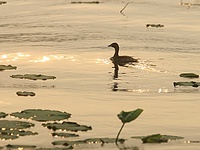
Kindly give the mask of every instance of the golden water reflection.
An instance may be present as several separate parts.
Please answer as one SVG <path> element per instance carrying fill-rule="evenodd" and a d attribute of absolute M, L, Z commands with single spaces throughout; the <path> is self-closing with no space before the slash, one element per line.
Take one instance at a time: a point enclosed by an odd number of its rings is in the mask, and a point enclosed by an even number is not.
<path fill-rule="evenodd" d="M 16 53 L 0 54 L 0 62 L 14 62 L 18 60 L 21 60 L 28 59 L 28 62 L 38 63 L 39 62 L 46 62 L 54 60 L 65 60 L 76 61 L 77 59 L 72 56 L 66 56 L 61 54 L 51 55 L 38 56 L 33 54 L 32 55 L 27 53 L 22 53 L 18 52 Z"/>

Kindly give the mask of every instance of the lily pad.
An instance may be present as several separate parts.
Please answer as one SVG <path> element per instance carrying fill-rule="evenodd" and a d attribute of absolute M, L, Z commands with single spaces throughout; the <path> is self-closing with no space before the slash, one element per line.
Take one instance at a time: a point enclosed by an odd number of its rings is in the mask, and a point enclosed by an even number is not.
<path fill-rule="evenodd" d="M 78 137 L 80 135 L 69 133 L 58 133 L 54 132 L 56 133 L 52 133 L 52 136 L 57 137 L 65 137 L 63 138 L 70 137 Z"/>
<path fill-rule="evenodd" d="M 71 114 L 70 114 L 66 112 L 57 111 L 53 110 L 49 110 L 35 109 L 28 109 L 20 112 L 16 112 L 9 115 L 19 118 L 30 119 L 37 121 L 44 122 L 49 121 L 53 121 L 62 120 L 70 118 Z"/>
<path fill-rule="evenodd" d="M 161 24 L 146 24 L 146 27 L 156 27 L 156 28 L 160 27 L 160 28 L 165 26 Z"/>
<path fill-rule="evenodd" d="M 174 84 L 174 87 L 181 86 L 187 86 L 196 87 L 200 86 L 200 82 L 196 82 L 192 81 L 190 82 L 176 82 L 172 83 Z"/>
<path fill-rule="evenodd" d="M 70 3 L 73 4 L 99 4 L 101 2 L 97 1 L 92 1 L 88 2 L 84 1 L 86 2 L 79 1 L 75 2 L 77 1 L 73 1 L 73 2 Z"/>
<path fill-rule="evenodd" d="M 21 91 L 19 91 L 15 93 L 19 96 L 35 96 L 35 93 L 33 92 Z"/>
<path fill-rule="evenodd" d="M 75 149 L 70 145 L 68 146 L 67 146 L 64 148 L 38 148 L 35 150 L 62 150 L 71 149 Z"/>
<path fill-rule="evenodd" d="M 132 121 L 136 119 L 143 111 L 143 110 L 139 108 L 133 111 L 125 112 L 126 111 L 121 111 L 121 113 L 117 115 L 118 117 L 122 122 L 123 123 L 127 123 Z"/>
<path fill-rule="evenodd" d="M 60 130 L 71 131 L 75 132 L 79 131 L 83 131 L 92 130 L 92 127 L 91 126 L 81 125 L 80 125 L 75 122 L 64 122 L 60 123 L 54 122 L 55 123 L 50 123 L 42 124 L 43 126 L 49 128 L 47 129 L 51 129 L 55 131 L 56 130 Z"/>
<path fill-rule="evenodd" d="M 0 112 L 0 118 L 4 118 L 9 114 L 3 113 L 5 112 Z"/>
<path fill-rule="evenodd" d="M 115 143 L 116 142 L 116 138 L 91 138 L 89 139 L 85 139 L 86 143 L 90 143 L 88 144 L 93 143 Z M 118 142 L 123 143 L 125 142 L 125 139 L 118 139 Z"/>
<path fill-rule="evenodd" d="M 1 128 L 6 129 L 24 129 L 29 128 L 34 126 L 34 124 L 29 122 L 19 121 L 4 120 L 0 120 L 0 129 L 3 129 Z"/>
<path fill-rule="evenodd" d="M 33 145 L 13 145 L 9 144 L 5 146 L 10 149 L 30 149 L 28 150 L 34 149 L 37 147 Z"/>
<path fill-rule="evenodd" d="M 9 77 L 14 78 L 24 79 L 37 80 L 43 80 L 52 79 L 56 79 L 56 77 L 54 76 L 50 76 L 39 74 L 26 74 L 22 75 L 18 74 L 16 75 L 12 75 Z"/>
<path fill-rule="evenodd" d="M 14 70 L 12 69 L 16 70 L 18 68 L 16 66 L 6 65 L 0 65 L 0 71 L 9 70 Z M 1 5 L 1 1 L 0 3 Z"/>
<path fill-rule="evenodd" d="M 183 139 L 183 137 L 178 136 L 166 135 L 156 134 L 152 134 L 154 135 L 143 136 L 131 137 L 134 138 L 140 138 L 143 142 L 144 143 L 159 143 L 168 142 L 168 140 L 176 140 Z"/>
<path fill-rule="evenodd" d="M 54 145 L 62 145 L 67 146 L 72 145 L 73 147 L 73 145 L 88 144 L 93 144 L 102 143 L 100 144 L 109 143 L 113 143 L 115 142 L 115 138 L 92 138 L 90 139 L 81 140 L 73 141 L 69 141 L 65 140 L 55 141 L 51 143 Z M 124 139 L 120 139 L 118 140 L 120 143 L 124 143 L 125 141 Z"/>
<path fill-rule="evenodd" d="M 9 139 L 15 139 L 19 137 L 20 136 L 30 135 L 34 135 L 38 134 L 35 132 L 22 130 L 28 128 L 35 126 L 34 125 L 33 123 L 32 123 L 20 121 L 16 121 L 4 120 L 0 120 L 0 139 L 8 140 Z"/>
<path fill-rule="evenodd" d="M 189 78 L 199 78 L 199 75 L 198 75 L 194 73 L 183 73 L 179 75 L 180 77 Z"/>

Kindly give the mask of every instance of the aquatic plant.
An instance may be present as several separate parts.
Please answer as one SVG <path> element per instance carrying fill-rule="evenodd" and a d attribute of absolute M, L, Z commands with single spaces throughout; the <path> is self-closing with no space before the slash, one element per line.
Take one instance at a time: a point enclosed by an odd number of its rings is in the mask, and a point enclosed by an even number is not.
<path fill-rule="evenodd" d="M 4 120 L 0 120 L 0 139 L 7 140 L 11 139 L 15 139 L 19 138 L 19 136 L 33 135 L 37 135 L 38 134 L 37 132 L 27 131 L 23 130 L 34 126 L 34 124 L 32 123 L 22 121 L 18 121 Z"/>
<path fill-rule="evenodd" d="M 71 114 L 70 113 L 53 110 L 49 110 L 37 109 L 26 109 L 28 110 L 23 110 L 25 111 L 11 113 L 10 115 L 18 118 L 31 119 L 37 121 L 43 122 L 48 121 L 54 121 L 67 119 L 71 117 Z"/>
<path fill-rule="evenodd" d="M 142 140 L 144 144 L 145 143 L 161 143 L 165 142 L 164 143 L 169 141 L 170 140 L 176 140 L 183 139 L 183 137 L 177 136 L 167 135 L 155 134 L 151 134 L 153 135 L 144 136 L 140 136 L 130 137 L 133 138 L 138 138 Z"/>
<path fill-rule="evenodd" d="M 146 27 L 156 27 L 156 28 L 160 27 L 160 28 L 165 26 L 161 24 L 146 24 Z"/>
<path fill-rule="evenodd" d="M 186 78 L 199 78 L 199 75 L 198 75 L 194 73 L 182 73 L 178 76 Z"/>
<path fill-rule="evenodd" d="M 15 93 L 19 96 L 35 96 L 35 93 L 33 92 L 21 91 L 19 91 Z"/>
<path fill-rule="evenodd" d="M 45 80 L 52 79 L 56 79 L 56 77 L 55 76 L 51 76 L 39 74 L 28 74 L 20 75 L 22 74 L 18 74 L 16 75 L 12 75 L 9 77 L 14 78 L 24 79 L 37 80 Z"/>
<path fill-rule="evenodd" d="M 92 127 L 91 126 L 81 125 L 75 122 L 65 122 L 65 121 L 61 123 L 53 122 L 55 123 L 45 123 L 41 125 L 44 127 L 48 127 L 46 128 L 51 129 L 55 131 L 58 130 L 62 130 L 75 132 L 80 131 L 85 131 L 92 130 Z"/>
<path fill-rule="evenodd" d="M 12 69 L 16 70 L 18 68 L 16 66 L 8 65 L 0 65 L 0 71 L 9 70 L 14 70 Z"/>
<path fill-rule="evenodd" d="M 174 87 L 181 86 L 185 86 L 198 87 L 200 86 L 200 82 L 196 82 L 192 81 L 190 82 L 173 82 Z"/>
<path fill-rule="evenodd" d="M 138 108 L 138 109 L 131 111 L 127 112 L 123 111 L 119 112 L 121 113 L 117 115 L 120 120 L 121 120 L 122 124 L 122 125 L 117 135 L 115 142 L 117 144 L 119 136 L 126 122 L 127 123 L 132 122 L 134 120 L 144 111 L 142 109 Z"/>

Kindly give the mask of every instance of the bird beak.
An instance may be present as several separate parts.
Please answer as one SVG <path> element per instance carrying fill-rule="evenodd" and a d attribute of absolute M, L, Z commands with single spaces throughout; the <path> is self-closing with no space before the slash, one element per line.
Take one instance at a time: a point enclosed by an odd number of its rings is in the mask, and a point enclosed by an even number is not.
<path fill-rule="evenodd" d="M 111 47 L 111 45 L 108 45 L 108 47 Z"/>

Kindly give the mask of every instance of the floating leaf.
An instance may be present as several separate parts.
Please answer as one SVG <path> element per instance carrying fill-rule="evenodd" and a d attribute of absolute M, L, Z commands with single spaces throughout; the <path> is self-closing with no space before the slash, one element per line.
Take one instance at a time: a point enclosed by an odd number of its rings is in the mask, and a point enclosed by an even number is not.
<path fill-rule="evenodd" d="M 6 147 L 10 149 L 14 148 L 12 149 L 19 149 L 17 150 L 22 149 L 31 149 L 29 150 L 34 149 L 37 147 L 33 145 L 14 145 L 8 144 Z"/>
<path fill-rule="evenodd" d="M 58 133 L 54 132 L 53 134 L 52 132 L 52 136 L 57 137 L 55 136 L 62 137 L 66 137 L 64 138 L 69 137 L 78 137 L 80 135 L 68 133 Z"/>
<path fill-rule="evenodd" d="M 33 92 L 21 91 L 19 91 L 15 93 L 19 96 L 35 96 L 35 93 Z"/>
<path fill-rule="evenodd" d="M 16 66 L 6 65 L 8 66 L 4 65 L 0 65 L 0 71 L 9 70 L 15 69 L 16 71 L 17 67 Z M 0 3 L 1 5 L 1 1 Z"/>
<path fill-rule="evenodd" d="M 86 141 L 83 140 L 73 141 L 59 140 L 61 141 L 56 141 L 52 142 L 53 145 L 57 145 L 70 146 L 83 144 L 87 144 Z"/>
<path fill-rule="evenodd" d="M 47 129 L 51 129 L 55 131 L 56 130 L 63 130 L 76 132 L 79 131 L 83 131 L 92 130 L 92 127 L 91 126 L 81 125 L 80 125 L 75 122 L 64 122 L 60 123 L 54 122 L 55 123 L 50 123 L 42 124 L 43 126 L 49 128 Z"/>
<path fill-rule="evenodd" d="M 196 82 L 192 81 L 190 82 L 176 82 L 172 83 L 174 84 L 174 87 L 181 86 L 189 86 L 196 87 L 200 86 L 200 82 Z"/>
<path fill-rule="evenodd" d="M 54 76 L 50 76 L 38 74 L 26 74 L 22 75 L 18 74 L 16 75 L 12 75 L 9 77 L 14 78 L 24 79 L 37 80 L 42 80 L 53 79 L 57 78 Z"/>
<path fill-rule="evenodd" d="M 146 27 L 156 27 L 156 28 L 160 27 L 160 28 L 165 26 L 161 24 L 146 24 Z"/>
<path fill-rule="evenodd" d="M 99 4 L 101 2 L 97 1 L 86 2 L 78 1 L 79 2 L 74 1 L 70 3 L 73 4 Z"/>
<path fill-rule="evenodd" d="M 10 115 L 15 117 L 27 119 L 31 119 L 37 121 L 43 122 L 47 121 L 51 121 L 62 120 L 70 118 L 71 114 L 70 114 L 66 112 L 57 111 L 53 110 L 49 110 L 35 109 L 28 109 L 20 112 L 16 112 L 11 114 Z"/>
<path fill-rule="evenodd" d="M 20 136 L 31 135 L 35 135 L 38 133 L 34 132 L 22 130 L 23 129 L 29 128 L 34 126 L 34 124 L 28 122 L 18 121 L 2 120 L 0 120 L 0 139 L 8 140 L 9 139 L 15 139 L 19 137 Z"/>
<path fill-rule="evenodd" d="M 88 144 L 93 143 L 114 143 L 116 139 L 114 138 L 91 138 L 89 139 L 85 139 L 86 143 L 90 143 Z M 118 139 L 118 142 L 123 143 L 125 142 L 125 139 Z"/>
<path fill-rule="evenodd" d="M 65 140 L 55 141 L 51 143 L 54 145 L 62 145 L 67 146 L 72 145 L 73 147 L 73 145 L 88 144 L 93 144 L 102 143 L 100 144 L 109 143 L 113 143 L 115 142 L 115 138 L 91 138 L 89 139 L 81 140 L 73 141 L 69 141 Z M 120 139 L 118 140 L 120 143 L 124 143 L 125 141 L 125 139 Z"/>
<path fill-rule="evenodd" d="M 136 110 L 127 112 L 123 111 L 119 114 L 117 115 L 118 117 L 122 122 L 123 123 L 127 123 L 132 121 L 136 119 L 143 111 L 143 110 L 139 108 L 137 109 Z"/>
<path fill-rule="evenodd" d="M 5 112 L 0 112 L 0 118 L 4 118 L 9 114 L 3 113 Z"/>
<path fill-rule="evenodd" d="M 176 140 L 183 139 L 183 137 L 178 136 L 166 135 L 156 134 L 152 134 L 154 135 L 143 136 L 131 137 L 134 138 L 140 138 L 143 142 L 144 143 L 159 143 L 168 142 L 168 140 Z"/>
<path fill-rule="evenodd" d="M 183 73 L 179 75 L 180 77 L 189 78 L 199 78 L 199 75 L 198 75 L 194 73 Z"/>
<path fill-rule="evenodd" d="M 19 121 L 4 120 L 0 120 L 0 129 L 4 128 L 5 129 L 24 129 L 29 128 L 34 126 L 34 124 L 29 122 Z"/>
<path fill-rule="evenodd" d="M 74 149 L 71 145 L 69 146 L 64 147 L 66 148 L 38 148 L 35 150 L 63 150 L 70 149 Z"/>

